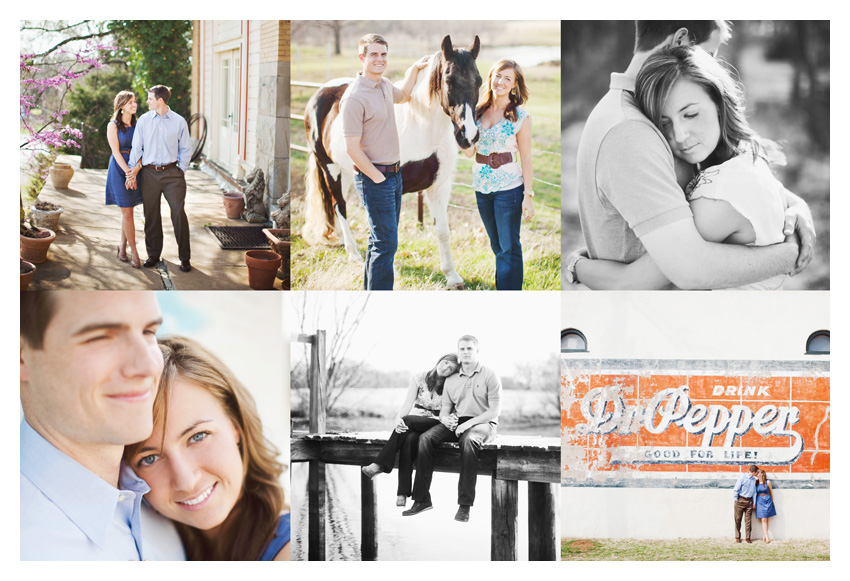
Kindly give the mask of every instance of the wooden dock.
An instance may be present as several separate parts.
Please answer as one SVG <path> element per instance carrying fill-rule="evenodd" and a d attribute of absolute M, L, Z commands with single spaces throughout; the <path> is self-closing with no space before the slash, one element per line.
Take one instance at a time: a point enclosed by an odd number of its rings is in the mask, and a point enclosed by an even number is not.
<path fill-rule="evenodd" d="M 557 560 L 559 555 L 559 487 L 561 475 L 561 447 L 559 438 L 511 436 L 497 436 L 493 441 L 483 445 L 479 455 L 478 474 L 491 476 L 491 560 L 518 560 L 518 481 L 528 481 L 528 560 Z M 296 336 L 295 341 L 310 344 L 310 373 L 309 432 L 293 433 L 291 440 L 291 462 L 309 462 L 308 483 L 308 560 L 325 560 L 326 536 L 326 464 L 365 466 L 372 462 L 388 439 L 389 432 L 332 434 L 326 433 L 326 330 L 317 330 L 315 334 Z M 378 560 L 378 550 L 376 489 L 372 480 L 361 474 L 361 560 Z M 435 457 L 435 472 L 460 473 L 460 451 L 457 443 L 442 443 Z"/>
<path fill-rule="evenodd" d="M 484 445 L 481 450 L 478 474 L 491 476 L 491 560 L 516 560 L 518 553 L 518 481 L 528 481 L 528 560 L 558 560 L 559 520 L 560 442 L 558 438 L 498 436 L 495 440 Z M 325 561 L 325 501 L 326 495 L 325 464 L 364 466 L 372 462 L 387 440 L 388 433 L 364 433 L 330 434 L 294 433 L 291 442 L 292 462 L 310 462 L 308 480 L 308 559 Z M 378 554 L 376 491 L 373 480 L 361 475 L 361 560 L 377 560 Z M 435 461 L 435 472 L 459 473 L 460 453 L 457 443 L 445 443 L 438 449 Z"/>

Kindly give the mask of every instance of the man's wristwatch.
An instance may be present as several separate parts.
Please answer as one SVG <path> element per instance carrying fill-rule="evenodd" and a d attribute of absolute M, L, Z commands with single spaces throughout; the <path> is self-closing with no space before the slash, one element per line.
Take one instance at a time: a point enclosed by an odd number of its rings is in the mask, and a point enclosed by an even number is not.
<path fill-rule="evenodd" d="M 578 261 L 587 257 L 580 253 L 576 253 L 569 261 L 566 267 L 566 278 L 568 283 L 572 284 L 576 284 L 580 282 L 577 277 L 576 268 Z"/>

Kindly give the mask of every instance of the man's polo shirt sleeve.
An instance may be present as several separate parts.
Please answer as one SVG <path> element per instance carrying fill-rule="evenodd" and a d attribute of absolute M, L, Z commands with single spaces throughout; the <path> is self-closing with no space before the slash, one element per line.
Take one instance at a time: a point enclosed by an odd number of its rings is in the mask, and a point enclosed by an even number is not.
<path fill-rule="evenodd" d="M 683 193 L 677 184 L 672 157 L 658 132 L 647 123 L 635 120 L 617 124 L 605 137 L 599 151 L 596 172 L 600 195 L 605 196 L 627 222 L 638 237 L 642 236 L 676 221 L 692 217 L 692 213 Z"/>
<path fill-rule="evenodd" d="M 363 127 L 365 112 L 365 107 L 359 100 L 346 97 L 344 97 L 340 105 L 340 113 L 342 117 L 343 127 L 343 137 L 356 136 L 361 136 L 363 132 Z"/>
<path fill-rule="evenodd" d="M 391 83 L 392 90 L 393 102 L 398 103 L 402 101 L 405 97 L 404 92 L 398 87 L 392 84 Z"/>
<path fill-rule="evenodd" d="M 502 390 L 501 377 L 492 370 L 488 370 L 485 381 L 487 389 L 489 407 L 494 407 L 494 404 L 499 404 L 500 402 Z"/>

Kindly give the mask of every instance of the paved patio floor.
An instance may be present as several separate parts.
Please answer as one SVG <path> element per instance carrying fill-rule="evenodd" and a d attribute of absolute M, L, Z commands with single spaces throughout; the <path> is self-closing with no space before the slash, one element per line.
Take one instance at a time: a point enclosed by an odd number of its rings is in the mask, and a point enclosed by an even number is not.
<path fill-rule="evenodd" d="M 227 219 L 222 202 L 222 190 L 213 179 L 201 171 L 190 169 L 186 174 L 187 194 L 185 207 L 189 221 L 192 271 L 186 273 L 180 272 L 176 241 L 172 229 L 168 204 L 162 200 L 162 216 L 164 245 L 160 267 L 135 269 L 116 258 L 117 248 L 120 237 L 120 209 L 103 204 L 107 170 L 79 169 L 80 156 L 59 156 L 59 160 L 71 163 L 76 171 L 67 190 L 58 190 L 48 181 L 37 199 L 59 204 L 63 208 L 56 240 L 51 244 L 46 262 L 39 265 L 29 289 L 39 290 L 250 290 L 243 250 L 222 250 L 205 225 L 250 226 L 242 219 Z M 137 246 L 143 262 L 146 258 L 142 207 L 137 205 L 135 212 Z M 274 288 L 281 289 L 281 280 L 276 280 Z"/>

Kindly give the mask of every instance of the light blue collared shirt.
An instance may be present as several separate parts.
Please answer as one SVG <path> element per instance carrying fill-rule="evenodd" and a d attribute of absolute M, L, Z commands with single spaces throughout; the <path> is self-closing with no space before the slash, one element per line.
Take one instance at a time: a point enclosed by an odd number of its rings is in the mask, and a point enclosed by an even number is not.
<path fill-rule="evenodd" d="M 176 161 L 179 168 L 185 172 L 188 167 L 191 154 L 188 124 L 182 117 L 170 109 L 161 117 L 154 111 L 149 111 L 138 118 L 132 142 L 132 147 L 128 164 L 133 168 L 141 158 L 144 165 L 166 165 Z"/>
<path fill-rule="evenodd" d="M 757 480 L 756 478 L 750 477 L 749 473 L 745 473 L 740 476 L 739 477 L 734 488 L 734 496 L 737 501 L 738 496 L 742 497 L 751 498 L 754 496 L 756 488 Z"/>
<path fill-rule="evenodd" d="M 21 548 L 21 560 L 140 560 L 145 558 L 142 542 L 140 505 L 143 495 L 151 489 L 127 467 L 122 467 L 119 479 L 119 489 L 112 486 L 53 446 L 32 428 L 24 418 L 20 426 L 21 455 L 20 460 L 21 482 L 20 504 Z"/>

